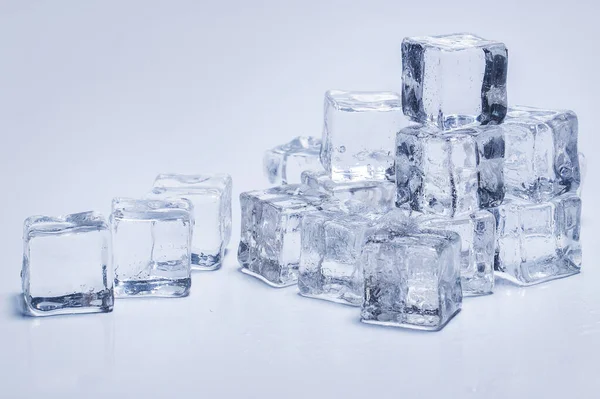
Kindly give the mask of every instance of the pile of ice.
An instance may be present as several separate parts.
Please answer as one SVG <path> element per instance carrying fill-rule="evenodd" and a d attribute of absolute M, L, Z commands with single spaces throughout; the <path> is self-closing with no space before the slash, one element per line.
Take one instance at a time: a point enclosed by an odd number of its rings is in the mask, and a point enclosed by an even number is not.
<path fill-rule="evenodd" d="M 441 329 L 461 308 L 463 295 L 484 295 L 493 293 L 495 275 L 523 286 L 577 274 L 581 266 L 580 227 L 581 201 L 579 196 L 580 170 L 577 143 L 577 118 L 574 112 L 518 106 L 508 107 L 506 87 L 508 54 L 505 44 L 468 34 L 406 38 L 402 45 L 402 96 L 391 92 L 353 92 L 334 90 L 326 92 L 323 137 L 319 139 L 301 137 L 267 152 L 263 163 L 270 182 L 284 185 L 261 191 L 241 193 L 242 226 L 238 257 L 244 271 L 276 287 L 297 285 L 302 295 L 362 307 L 361 318 L 363 322 L 431 330 Z"/>

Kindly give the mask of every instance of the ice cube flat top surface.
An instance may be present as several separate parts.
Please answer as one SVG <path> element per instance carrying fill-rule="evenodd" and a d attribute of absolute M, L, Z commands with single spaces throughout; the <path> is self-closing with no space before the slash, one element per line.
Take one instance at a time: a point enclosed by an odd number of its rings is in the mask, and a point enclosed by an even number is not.
<path fill-rule="evenodd" d="M 106 219 L 99 213 L 91 211 L 63 216 L 51 217 L 53 216 L 32 216 L 26 219 L 24 226 L 26 237 L 43 234 L 62 234 L 104 229 L 109 228 Z"/>
<path fill-rule="evenodd" d="M 516 106 L 512 106 L 508 108 L 507 116 L 507 120 L 520 118 L 525 119 L 529 118 L 530 119 L 542 122 L 547 122 L 552 120 L 558 117 L 569 117 L 576 116 L 574 112 L 570 110 L 553 110 L 533 107 L 529 106 L 524 106 L 518 105 Z"/>
<path fill-rule="evenodd" d="M 194 219 L 190 212 L 194 208 L 188 200 L 180 199 L 162 200 L 138 199 L 118 197 L 113 199 L 112 208 L 112 216 L 116 218 L 145 219 L 168 219 L 181 218 Z"/>
<path fill-rule="evenodd" d="M 153 187 L 155 190 L 159 190 L 163 189 L 187 191 L 188 189 L 192 193 L 196 190 L 211 190 L 209 189 L 223 190 L 230 189 L 231 185 L 231 177 L 227 174 L 199 174 L 195 175 L 173 174 L 161 174 L 156 177 Z"/>
<path fill-rule="evenodd" d="M 382 112 L 398 110 L 402 108 L 401 97 L 398 93 L 390 92 L 345 91 L 339 90 L 331 90 L 326 93 L 326 99 L 336 110 L 348 112 L 368 112 L 373 111 L 378 112 Z"/>
<path fill-rule="evenodd" d="M 418 43 L 426 46 L 435 47 L 445 51 L 458 51 L 468 49 L 468 48 L 487 47 L 495 45 L 501 45 L 503 43 L 492 40 L 488 40 L 469 33 L 457 33 L 453 34 L 431 36 L 409 37 L 404 39 L 405 42 Z"/>
<path fill-rule="evenodd" d="M 296 154 L 301 156 L 302 154 L 311 155 L 319 155 L 320 150 L 321 146 L 321 140 L 318 138 L 310 136 L 299 136 L 294 138 L 289 142 L 277 146 L 269 150 L 270 151 L 278 153 L 292 154 Z"/>
<path fill-rule="evenodd" d="M 23 265 L 21 273 L 25 307 L 25 314 L 33 316 L 42 316 L 60 314 L 109 312 L 113 308 L 113 269 L 109 258 L 110 250 L 110 232 L 105 218 L 97 212 L 86 212 L 58 217 L 44 216 L 32 216 L 24 222 L 24 244 Z"/>

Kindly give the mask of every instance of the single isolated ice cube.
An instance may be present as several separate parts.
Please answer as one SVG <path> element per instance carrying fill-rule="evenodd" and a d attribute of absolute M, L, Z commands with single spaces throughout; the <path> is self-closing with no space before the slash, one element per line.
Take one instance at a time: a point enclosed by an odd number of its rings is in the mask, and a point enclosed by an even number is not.
<path fill-rule="evenodd" d="M 505 148 L 504 177 L 507 193 L 529 200 L 537 202 L 543 202 L 568 191 L 576 191 L 580 184 L 580 168 L 577 145 L 578 135 L 578 119 L 573 111 L 558 111 L 519 106 L 510 108 L 504 124 L 495 127 L 504 134 Z"/>
<path fill-rule="evenodd" d="M 400 95 L 390 92 L 351 92 L 335 90 L 330 90 L 325 95 L 323 142 L 321 153 L 321 162 L 333 181 L 362 180 L 383 180 L 387 178 L 393 180 L 393 167 L 394 157 L 393 148 L 395 135 L 398 130 L 408 125 L 408 121 L 402 112 Z"/>
<path fill-rule="evenodd" d="M 502 173 L 502 167 L 504 152 L 504 144 L 501 132 L 486 127 L 464 128 L 445 132 L 428 125 L 419 125 L 405 128 L 398 133 L 396 145 L 396 164 L 397 207 L 408 203 L 413 210 L 447 216 L 473 212 L 479 209 L 498 205 L 502 202 L 505 192 Z"/>
<path fill-rule="evenodd" d="M 37 316 L 76 313 L 110 312 L 113 308 L 113 271 L 110 259 L 110 230 L 104 216 L 94 212 L 87 212 L 68 215 L 63 217 L 33 216 L 24 221 L 24 250 L 21 276 L 25 308 L 26 315 Z"/>
<path fill-rule="evenodd" d="M 266 151 L 263 160 L 263 166 L 264 172 L 270 183 L 279 185 L 300 183 L 300 176 L 303 170 L 308 170 L 322 172 L 324 169 L 320 162 L 321 140 L 314 137 L 297 137 L 288 143 L 276 147 Z"/>
<path fill-rule="evenodd" d="M 360 255 L 364 242 L 364 233 L 371 223 L 375 216 L 351 214 L 340 211 L 325 211 L 321 212 L 312 212 L 304 216 L 301 234 L 301 249 L 298 284 L 301 295 L 356 306 L 360 306 L 362 302 L 364 282 L 361 263 L 357 261 Z"/>
<path fill-rule="evenodd" d="M 147 296 L 168 297 L 188 296 L 191 284 L 191 270 L 190 265 L 192 233 L 194 223 L 193 214 L 193 207 L 190 201 L 184 199 L 162 200 L 143 200 L 123 198 L 113 199 L 111 219 L 113 250 L 113 262 L 115 270 L 115 296 L 120 297 Z"/>
<path fill-rule="evenodd" d="M 238 259 L 244 273 L 254 276 L 274 287 L 285 287 L 296 283 L 300 258 L 301 238 L 301 225 L 303 217 L 308 213 L 316 210 L 328 199 L 327 195 L 303 185 L 285 185 L 261 191 L 244 192 L 240 196 L 240 202 L 242 215 L 240 244 L 238 250 Z"/>
<path fill-rule="evenodd" d="M 361 320 L 367 323 L 427 330 L 438 330 L 444 327 L 452 317 L 460 311 L 462 304 L 462 294 L 460 272 L 460 236 L 454 232 L 422 229 L 398 222 L 392 211 L 366 232 L 366 242 L 361 255 L 365 281 Z"/>
<path fill-rule="evenodd" d="M 507 112 L 507 95 L 506 88 L 508 57 L 507 49 L 503 43 L 484 39 L 471 34 L 461 33 L 448 35 L 405 38 L 402 44 L 403 78 L 402 104 L 405 114 L 417 122 L 434 124 L 444 130 L 450 129 L 474 123 L 486 124 L 502 122 Z"/>
<path fill-rule="evenodd" d="M 321 173 L 310 171 L 306 171 L 302 173 L 302 183 L 314 189 L 320 190 L 341 201 L 355 200 L 362 202 L 371 207 L 374 212 L 386 212 L 394 208 L 396 195 L 396 187 L 394 183 L 390 181 L 380 181 L 372 180 L 335 182 L 325 173 Z"/>
<path fill-rule="evenodd" d="M 199 175 L 159 174 L 155 180 L 152 191 L 147 197 L 151 199 L 161 199 L 184 198 L 190 201 L 193 205 L 195 224 L 192 243 L 192 270 L 214 270 L 220 268 L 225 250 L 230 240 L 232 215 L 231 204 L 232 181 L 230 176 L 226 174 L 203 174 Z"/>
<path fill-rule="evenodd" d="M 463 295 L 470 296 L 492 294 L 494 285 L 494 260 L 496 239 L 495 234 L 496 225 L 494 215 L 488 211 L 482 210 L 474 213 L 451 218 L 427 215 L 420 216 L 420 225 L 426 227 L 442 230 L 454 231 L 460 235 L 461 239 L 461 279 Z"/>
<path fill-rule="evenodd" d="M 513 197 L 507 197 L 505 203 L 491 210 L 496 219 L 497 229 L 497 240 L 495 262 L 495 269 L 498 275 L 519 285 L 530 285 L 579 273 L 581 266 L 582 255 L 580 240 L 581 210 L 581 200 L 575 193 L 568 193 L 546 202 L 535 203 Z"/>

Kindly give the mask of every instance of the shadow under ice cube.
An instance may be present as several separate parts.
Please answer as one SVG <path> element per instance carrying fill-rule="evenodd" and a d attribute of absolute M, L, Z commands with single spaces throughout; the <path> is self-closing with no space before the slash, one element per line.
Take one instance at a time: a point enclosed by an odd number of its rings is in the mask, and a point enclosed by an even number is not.
<path fill-rule="evenodd" d="M 141 200 L 122 198 L 113 199 L 111 219 L 113 250 L 113 262 L 115 270 L 115 296 L 120 297 L 147 296 L 166 297 L 179 297 L 188 295 L 191 284 L 191 269 L 190 265 L 192 233 L 194 222 L 192 211 L 193 205 L 187 200 L 174 199 L 169 201 L 157 200 Z"/>
<path fill-rule="evenodd" d="M 378 225 L 368 230 L 366 234 L 366 242 L 361 257 L 365 281 L 361 320 L 366 323 L 426 330 L 438 330 L 444 327 L 452 317 L 460 311 L 462 304 L 462 294 L 460 272 L 460 250 L 461 244 L 459 235 L 453 232 L 408 228 L 385 216 Z"/>
<path fill-rule="evenodd" d="M 403 79 L 402 103 L 405 114 L 417 122 L 433 124 L 444 130 L 450 129 L 474 123 L 486 124 L 502 122 L 507 112 L 507 94 L 506 89 L 508 53 L 504 44 L 496 41 L 486 40 L 471 34 L 462 33 L 449 35 L 405 38 L 402 44 Z"/>
<path fill-rule="evenodd" d="M 231 235 L 232 211 L 231 207 L 232 183 L 231 176 L 224 174 L 203 174 L 199 175 L 159 174 L 155 180 L 152 191 L 147 198 L 158 199 L 185 198 L 192 203 L 195 222 L 192 243 L 192 253 L 191 257 L 192 269 L 197 270 L 214 270 L 220 268 L 224 255 L 225 250 L 230 240 Z"/>
<path fill-rule="evenodd" d="M 110 232 L 108 224 L 102 215 L 92 212 L 86 212 L 59 217 L 33 216 L 24 222 L 24 244 L 23 265 L 21 275 L 26 314 L 33 316 L 43 316 L 60 314 L 110 312 L 113 308 L 113 271 L 110 259 Z"/>
<path fill-rule="evenodd" d="M 534 203 L 516 198 L 507 198 L 504 204 L 490 210 L 495 214 L 497 226 L 497 239 L 495 263 L 495 270 L 501 276 L 519 285 L 530 285 L 575 274 L 580 272 L 582 255 L 580 240 L 581 208 L 581 199 L 573 193 L 568 193 L 546 202 Z"/>
<path fill-rule="evenodd" d="M 421 226 L 444 230 L 453 231 L 460 235 L 461 239 L 461 279 L 463 294 L 468 296 L 492 294 L 494 285 L 494 260 L 496 239 L 495 234 L 496 225 L 494 215 L 487 211 L 482 210 L 469 214 L 450 218 L 435 216 L 423 216 L 420 222 Z"/>
<path fill-rule="evenodd" d="M 394 157 L 393 148 L 395 135 L 398 130 L 408 125 L 408 120 L 402 113 L 400 95 L 390 92 L 352 92 L 332 90 L 325 93 L 325 102 L 323 140 L 321 154 L 321 162 L 333 181 L 362 180 L 378 180 L 393 179 L 393 167 Z"/>
<path fill-rule="evenodd" d="M 265 152 L 263 163 L 264 172 L 271 184 L 296 184 L 300 183 L 300 177 L 302 172 L 306 170 L 321 172 L 324 170 L 320 160 L 321 140 L 314 137 L 297 137 L 288 143 L 276 147 Z"/>
<path fill-rule="evenodd" d="M 432 126 L 420 125 L 404 128 L 397 134 L 396 145 L 396 165 L 397 207 L 408 203 L 413 210 L 447 216 L 473 212 L 479 209 L 497 205 L 502 202 L 505 192 L 502 170 L 504 151 L 504 142 L 501 133 L 484 127 L 458 129 L 444 132 Z"/>
<path fill-rule="evenodd" d="M 363 299 L 364 278 L 361 264 L 358 260 L 364 243 L 364 233 L 372 222 L 372 218 L 359 215 L 348 214 L 340 211 L 309 212 L 304 218 L 302 227 L 301 250 L 298 284 L 301 295 L 360 307 Z"/>
<path fill-rule="evenodd" d="M 317 210 L 329 196 L 303 185 L 287 185 L 260 191 L 245 192 L 240 195 L 240 202 L 242 214 L 241 235 L 238 251 L 238 259 L 244 273 L 254 276 L 274 287 L 285 287 L 296 283 L 300 259 L 301 239 L 301 226 L 303 217 L 308 213 Z"/>
<path fill-rule="evenodd" d="M 578 120 L 574 112 L 549 110 L 521 106 L 510 108 L 504 124 L 493 127 L 503 134 L 505 143 L 504 177 L 507 193 L 529 200 L 539 202 L 549 200 L 557 195 L 570 191 L 576 191 L 580 184 L 580 168 L 577 145 L 578 135 Z"/>

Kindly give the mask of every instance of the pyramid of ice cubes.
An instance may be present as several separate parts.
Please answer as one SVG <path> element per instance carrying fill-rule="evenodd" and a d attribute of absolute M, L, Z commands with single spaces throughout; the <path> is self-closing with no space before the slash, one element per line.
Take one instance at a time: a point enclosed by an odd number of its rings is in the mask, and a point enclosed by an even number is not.
<path fill-rule="evenodd" d="M 405 38 L 402 44 L 402 93 L 329 90 L 325 95 L 324 125 L 319 157 L 323 170 L 313 166 L 301 174 L 301 184 L 290 185 L 252 194 L 242 194 L 242 208 L 245 224 L 240 252 L 242 266 L 268 281 L 285 279 L 287 286 L 297 281 L 301 295 L 362 307 L 361 317 L 363 322 L 438 331 L 461 309 L 462 296 L 492 294 L 495 276 L 505 278 L 519 285 L 530 285 L 578 273 L 581 267 L 580 226 L 581 202 L 578 193 L 581 178 L 577 145 L 577 116 L 571 111 L 549 110 L 520 106 L 508 107 L 507 94 L 508 53 L 505 44 L 466 33 L 438 36 Z M 290 144 L 276 148 L 280 178 L 270 177 L 271 182 L 292 181 L 300 174 L 290 174 L 285 168 L 297 168 L 298 161 L 314 166 L 318 152 Z"/>

